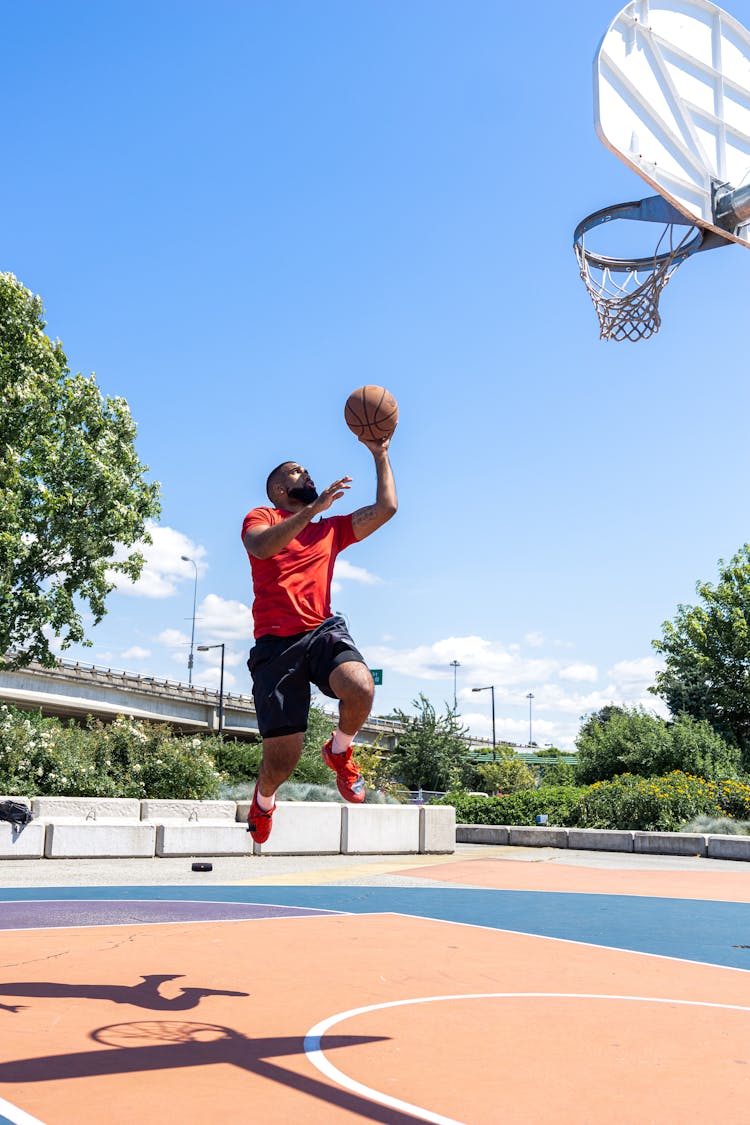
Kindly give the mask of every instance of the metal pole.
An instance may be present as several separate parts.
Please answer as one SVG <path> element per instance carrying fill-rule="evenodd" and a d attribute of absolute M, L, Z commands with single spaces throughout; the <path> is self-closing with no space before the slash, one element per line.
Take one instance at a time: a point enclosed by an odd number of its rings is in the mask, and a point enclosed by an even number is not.
<path fill-rule="evenodd" d="M 533 693 L 529 692 L 527 696 L 529 703 L 529 746 L 531 747 L 533 741 L 532 736 L 532 701 L 534 697 Z"/>
<path fill-rule="evenodd" d="M 740 188 L 717 192 L 713 204 L 715 224 L 733 233 L 737 226 L 747 221 L 750 216 L 750 184 Z"/>
<path fill-rule="evenodd" d="M 192 673 L 194 661 L 194 645 L 195 627 L 198 571 L 197 565 L 193 559 L 186 556 L 181 556 L 182 561 L 186 561 L 191 562 L 194 567 L 194 594 L 192 620 L 191 641 L 190 652 L 188 661 L 189 679 L 189 685 L 192 686 Z"/>
<path fill-rule="evenodd" d="M 495 706 L 494 685 L 489 685 L 485 687 L 472 688 L 472 692 L 481 692 L 488 689 L 491 693 L 492 719 L 492 735 L 493 757 L 493 761 L 496 760 L 496 740 L 495 717 Z"/>
<path fill-rule="evenodd" d="M 221 643 L 221 662 L 220 683 L 219 704 L 218 735 L 220 739 L 223 737 L 223 711 L 224 689 L 224 669 L 225 643 Z"/>
<path fill-rule="evenodd" d="M 456 660 L 452 661 L 450 666 L 454 669 L 454 711 L 458 710 L 457 709 L 457 695 L 456 680 L 457 668 L 460 667 L 460 663 Z"/>

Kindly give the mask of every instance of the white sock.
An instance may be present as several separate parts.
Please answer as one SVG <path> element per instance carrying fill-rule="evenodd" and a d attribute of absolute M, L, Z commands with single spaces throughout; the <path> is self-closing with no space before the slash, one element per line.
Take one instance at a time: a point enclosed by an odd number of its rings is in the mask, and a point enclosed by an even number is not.
<path fill-rule="evenodd" d="M 275 806 L 275 793 L 269 797 L 263 796 L 258 788 L 256 795 L 256 800 L 258 805 L 262 810 L 267 812 L 272 810 Z"/>
<path fill-rule="evenodd" d="M 352 743 L 354 735 L 344 734 L 338 727 L 333 735 L 332 748 L 332 753 L 345 753 Z"/>

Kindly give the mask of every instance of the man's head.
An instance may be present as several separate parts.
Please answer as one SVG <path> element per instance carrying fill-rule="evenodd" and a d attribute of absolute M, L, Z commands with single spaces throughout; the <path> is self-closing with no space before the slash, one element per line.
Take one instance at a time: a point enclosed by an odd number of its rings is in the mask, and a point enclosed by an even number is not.
<path fill-rule="evenodd" d="M 307 470 L 294 461 L 288 461 L 280 464 L 269 474 L 266 484 L 267 495 L 272 504 L 279 509 L 294 511 L 305 505 L 313 502 L 318 497 L 318 493 Z"/>

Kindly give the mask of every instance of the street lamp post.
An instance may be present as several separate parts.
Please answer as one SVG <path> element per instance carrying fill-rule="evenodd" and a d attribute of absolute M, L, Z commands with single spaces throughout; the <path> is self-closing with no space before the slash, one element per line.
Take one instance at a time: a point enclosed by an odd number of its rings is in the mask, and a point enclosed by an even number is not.
<path fill-rule="evenodd" d="M 532 735 L 532 702 L 534 698 L 533 693 L 529 692 L 526 697 L 529 701 L 529 746 L 531 746 L 533 742 Z"/>
<path fill-rule="evenodd" d="M 219 705 L 218 734 L 219 738 L 223 738 L 223 710 L 224 688 L 225 643 L 210 645 L 200 645 L 196 647 L 199 652 L 204 652 L 217 648 L 221 649 L 220 685 L 219 694 Z"/>
<path fill-rule="evenodd" d="M 493 760 L 496 760 L 496 742 L 495 719 L 495 708 L 494 685 L 484 687 L 472 688 L 472 692 L 479 692 L 487 690 L 491 691 L 492 721 L 492 734 Z"/>
<path fill-rule="evenodd" d="M 453 669 L 454 675 L 454 711 L 458 710 L 457 709 L 457 699 L 456 678 L 457 670 L 461 665 L 457 660 L 453 660 L 450 665 Z"/>
<path fill-rule="evenodd" d="M 194 645 L 195 625 L 196 609 L 197 587 L 198 570 L 197 565 L 193 559 L 187 556 L 181 556 L 181 560 L 192 563 L 195 572 L 194 577 L 194 594 L 192 619 L 191 642 L 190 652 L 188 661 L 189 679 L 189 685 L 192 685 L 192 673 L 194 661 Z"/>

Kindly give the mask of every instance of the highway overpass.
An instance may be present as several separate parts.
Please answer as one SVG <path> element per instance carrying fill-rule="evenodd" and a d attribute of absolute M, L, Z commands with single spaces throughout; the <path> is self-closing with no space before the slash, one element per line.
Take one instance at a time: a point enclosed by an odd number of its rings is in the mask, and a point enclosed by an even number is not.
<path fill-rule="evenodd" d="M 0 667 L 0 701 L 28 710 L 41 711 L 42 715 L 83 720 L 89 715 L 103 721 L 111 721 L 119 714 L 150 722 L 163 722 L 184 733 L 217 733 L 219 724 L 219 692 L 202 687 L 73 661 L 60 660 L 55 667 L 48 668 L 36 663 L 15 671 Z M 223 727 L 226 737 L 248 740 L 259 739 L 253 696 L 223 692 Z M 372 716 L 358 734 L 357 742 L 373 744 L 378 741 L 381 746 L 392 751 L 403 728 L 397 721 Z M 491 740 L 470 737 L 465 740 L 473 749 L 477 761 L 492 761 Z M 534 748 L 515 744 L 512 748 L 528 760 L 533 760 Z M 331 711 L 332 724 L 336 722 L 335 712 Z"/>
<path fill-rule="evenodd" d="M 220 692 L 201 687 L 62 659 L 53 669 L 34 663 L 25 668 L 12 671 L 0 667 L 0 700 L 28 710 L 41 711 L 42 715 L 81 720 L 89 715 L 104 721 L 123 715 L 151 722 L 164 722 L 185 733 L 218 733 Z M 255 708 L 252 696 L 223 692 L 223 729 L 227 737 L 251 740 L 259 737 Z M 393 749 L 401 726 L 389 720 L 371 718 L 359 733 L 358 741 L 372 743 L 379 739 L 382 746 Z"/>

